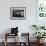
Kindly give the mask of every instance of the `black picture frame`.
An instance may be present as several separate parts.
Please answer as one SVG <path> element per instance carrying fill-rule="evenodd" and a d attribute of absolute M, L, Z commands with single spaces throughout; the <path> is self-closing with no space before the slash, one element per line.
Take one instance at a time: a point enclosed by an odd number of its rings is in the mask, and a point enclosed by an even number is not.
<path fill-rule="evenodd" d="M 10 19 L 13 20 L 25 20 L 26 18 L 26 7 L 10 7 Z"/>

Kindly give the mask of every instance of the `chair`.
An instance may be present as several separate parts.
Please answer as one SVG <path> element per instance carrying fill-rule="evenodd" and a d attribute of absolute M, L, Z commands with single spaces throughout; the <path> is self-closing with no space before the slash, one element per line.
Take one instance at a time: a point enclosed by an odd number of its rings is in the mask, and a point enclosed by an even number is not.
<path fill-rule="evenodd" d="M 10 38 L 10 36 L 17 36 L 17 38 L 15 38 L 17 44 L 15 45 L 18 46 L 18 33 L 17 35 L 15 34 L 11 35 L 13 34 L 6 33 L 5 36 L 5 46 L 7 46 L 8 42 L 7 41 L 8 38 Z"/>
<path fill-rule="evenodd" d="M 19 42 L 19 46 L 30 46 L 29 37 L 29 33 L 21 33 L 21 37 L 23 37 L 21 39 L 25 41 L 23 41 Z M 24 39 L 25 39 L 26 40 L 24 40 Z"/>
<path fill-rule="evenodd" d="M 5 33 L 5 46 L 7 46 L 8 45 L 7 38 L 14 37 L 12 36 L 17 36 L 15 39 L 16 41 L 17 39 L 16 44 L 16 46 L 18 46 L 18 31 L 18 27 L 14 28 L 11 28 L 11 33 Z"/>

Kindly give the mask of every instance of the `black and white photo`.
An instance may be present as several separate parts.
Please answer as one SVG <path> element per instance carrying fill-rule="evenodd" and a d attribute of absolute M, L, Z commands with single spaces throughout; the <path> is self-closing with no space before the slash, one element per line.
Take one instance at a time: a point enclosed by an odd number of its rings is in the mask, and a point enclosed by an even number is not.
<path fill-rule="evenodd" d="M 26 18 L 26 8 L 24 7 L 11 7 L 10 10 L 10 19 L 13 20 L 25 20 Z"/>

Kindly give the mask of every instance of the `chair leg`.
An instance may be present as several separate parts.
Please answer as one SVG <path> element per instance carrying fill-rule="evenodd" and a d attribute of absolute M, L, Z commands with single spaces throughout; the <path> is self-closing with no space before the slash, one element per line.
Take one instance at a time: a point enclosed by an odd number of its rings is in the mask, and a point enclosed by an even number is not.
<path fill-rule="evenodd" d="M 7 34 L 5 34 L 5 40 L 4 43 L 5 41 L 5 46 L 7 46 Z"/>
<path fill-rule="evenodd" d="M 6 41 L 4 42 L 5 46 L 7 46 L 7 42 Z"/>

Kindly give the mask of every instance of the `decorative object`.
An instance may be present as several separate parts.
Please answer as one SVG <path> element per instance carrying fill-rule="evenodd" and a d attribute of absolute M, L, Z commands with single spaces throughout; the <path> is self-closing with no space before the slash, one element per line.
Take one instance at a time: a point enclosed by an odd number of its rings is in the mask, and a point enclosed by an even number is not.
<path fill-rule="evenodd" d="M 26 7 L 11 7 L 10 10 L 10 19 L 13 20 L 25 20 L 26 18 Z"/>

